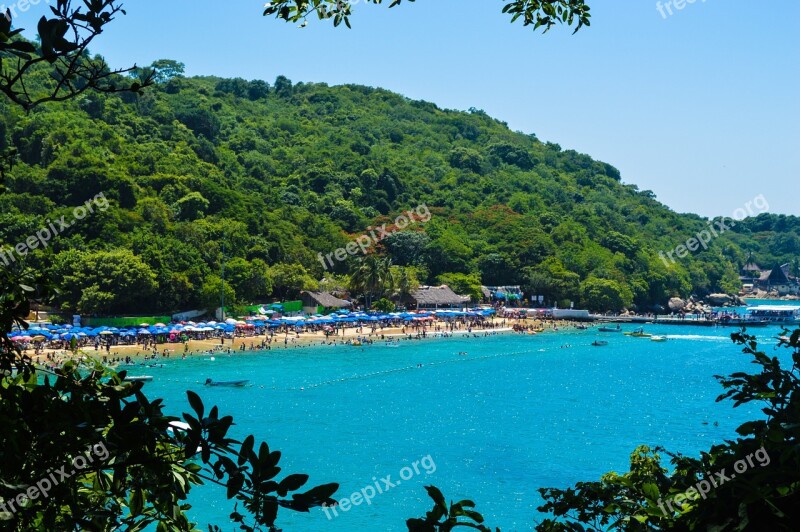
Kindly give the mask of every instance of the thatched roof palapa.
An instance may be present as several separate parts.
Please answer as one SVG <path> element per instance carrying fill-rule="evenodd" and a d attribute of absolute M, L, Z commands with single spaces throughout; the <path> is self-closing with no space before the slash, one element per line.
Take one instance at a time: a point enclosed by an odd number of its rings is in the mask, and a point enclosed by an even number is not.
<path fill-rule="evenodd" d="M 350 307 L 352 306 L 351 302 L 338 298 L 329 293 L 323 292 L 313 292 L 307 291 L 302 293 L 303 299 L 314 303 L 318 306 L 321 306 L 327 308 L 339 308 Z"/>
<path fill-rule="evenodd" d="M 438 287 L 421 287 L 410 295 L 418 307 L 460 307 L 466 305 L 471 299 L 467 296 L 462 296 L 454 293 L 447 285 L 443 285 Z"/>

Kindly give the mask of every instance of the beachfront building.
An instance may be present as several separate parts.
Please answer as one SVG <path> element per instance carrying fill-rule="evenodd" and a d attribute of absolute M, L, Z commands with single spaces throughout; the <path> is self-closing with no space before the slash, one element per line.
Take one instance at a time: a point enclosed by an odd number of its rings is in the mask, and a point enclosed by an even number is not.
<path fill-rule="evenodd" d="M 446 285 L 436 287 L 424 286 L 419 288 L 411 294 L 412 305 L 418 310 L 429 310 L 455 308 L 464 308 L 468 306 L 470 302 L 470 297 L 458 295 Z"/>
<path fill-rule="evenodd" d="M 348 308 L 352 307 L 352 303 L 346 300 L 337 297 L 327 292 L 315 292 L 305 291 L 301 293 L 301 297 L 303 304 L 303 311 L 307 314 L 314 314 L 321 313 L 326 314 L 344 308 Z"/>
<path fill-rule="evenodd" d="M 796 295 L 800 294 L 800 280 L 790 274 L 790 264 L 784 264 L 767 271 L 763 271 L 755 284 L 755 288 L 770 292 L 776 292 L 780 295 Z"/>
<path fill-rule="evenodd" d="M 749 293 L 753 291 L 756 287 L 757 282 L 762 274 L 762 269 L 757 263 L 749 262 L 743 266 L 740 272 L 739 279 L 743 286 L 742 292 Z"/>
<path fill-rule="evenodd" d="M 499 302 L 504 303 L 510 306 L 515 306 L 522 300 L 524 295 L 519 285 L 512 286 L 482 286 L 481 289 L 486 303 L 494 303 Z"/>

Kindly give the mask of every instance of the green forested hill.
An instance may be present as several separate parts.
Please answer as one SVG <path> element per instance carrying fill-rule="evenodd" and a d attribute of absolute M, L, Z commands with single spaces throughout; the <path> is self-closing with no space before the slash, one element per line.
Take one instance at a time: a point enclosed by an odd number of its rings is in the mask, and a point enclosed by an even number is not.
<path fill-rule="evenodd" d="M 11 247 L 60 219 L 73 220 L 73 209 L 102 193 L 110 207 L 98 208 L 25 256 L 26 263 L 48 273 L 61 288 L 59 302 L 65 309 L 93 313 L 172 311 L 212 304 L 218 297 L 223 244 L 229 295 L 240 302 L 291 296 L 328 276 L 317 255 L 329 253 L 411 208 L 427 205 L 433 217 L 379 243 L 375 250 L 401 266 L 411 266 L 421 282 L 520 284 L 552 301 L 571 300 L 594 307 L 653 306 L 674 295 L 738 289 L 737 270 L 749 257 L 765 266 L 793 260 L 800 252 L 800 219 L 766 214 L 744 222 L 703 250 L 668 266 L 658 257 L 709 225 L 702 217 L 676 214 L 658 202 L 651 193 L 623 183 L 614 166 L 510 130 L 481 111 L 455 112 L 383 90 L 351 85 L 295 84 L 280 76 L 273 85 L 236 79 L 164 77 L 143 96 L 87 94 L 74 101 L 37 108 L 28 114 L 7 105 L 1 106 L 0 143 L 19 152 L 0 196 L 0 241 Z M 336 263 L 336 274 L 349 274 L 358 258 Z"/>

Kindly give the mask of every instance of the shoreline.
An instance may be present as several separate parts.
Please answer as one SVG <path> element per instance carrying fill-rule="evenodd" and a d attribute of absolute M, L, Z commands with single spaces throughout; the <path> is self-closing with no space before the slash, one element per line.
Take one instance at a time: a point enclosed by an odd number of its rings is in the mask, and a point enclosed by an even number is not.
<path fill-rule="evenodd" d="M 141 344 L 111 346 L 109 350 L 85 346 L 73 352 L 62 349 L 45 349 L 37 355 L 28 351 L 24 353 L 32 358 L 37 366 L 51 367 L 60 365 L 69 360 L 94 360 L 110 367 L 148 362 L 157 363 L 167 360 L 182 360 L 202 356 L 222 354 L 243 355 L 310 347 L 350 345 L 356 340 L 363 340 L 368 348 L 369 344 L 396 343 L 415 340 L 427 340 L 470 337 L 480 338 L 497 335 L 520 334 L 536 334 L 566 330 L 578 330 L 578 323 L 564 320 L 514 319 L 495 319 L 494 326 L 450 329 L 447 322 L 436 322 L 428 329 L 418 331 L 411 328 L 404 333 L 402 327 L 396 327 L 367 331 L 362 328 L 346 328 L 334 337 L 326 337 L 321 331 L 296 333 L 283 332 L 271 335 L 250 336 L 221 339 L 217 338 L 158 344 L 156 353 L 151 349 L 144 349 Z"/>

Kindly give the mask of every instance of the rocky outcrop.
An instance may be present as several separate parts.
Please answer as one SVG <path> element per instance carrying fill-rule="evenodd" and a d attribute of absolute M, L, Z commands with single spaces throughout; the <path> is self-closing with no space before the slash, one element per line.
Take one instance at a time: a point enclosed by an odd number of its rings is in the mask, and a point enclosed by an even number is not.
<path fill-rule="evenodd" d="M 670 299 L 668 303 L 668 308 L 673 312 L 677 312 L 684 309 L 686 306 L 686 302 L 679 298 L 675 297 Z"/>
<path fill-rule="evenodd" d="M 739 297 L 740 296 L 720 293 L 715 294 L 711 294 L 705 298 L 705 303 L 712 306 L 718 307 L 743 306 L 747 304 Z"/>

